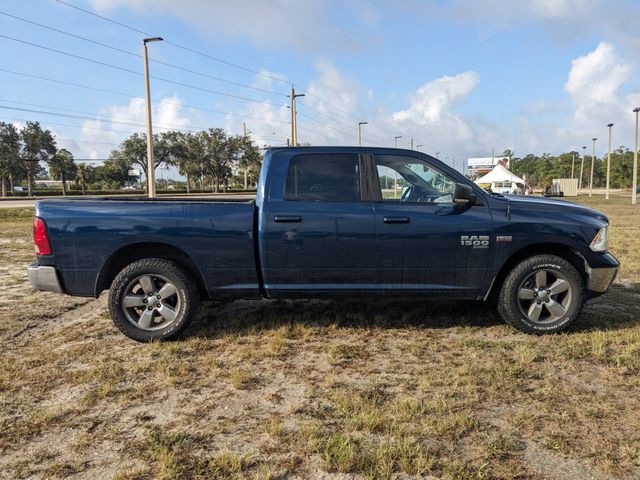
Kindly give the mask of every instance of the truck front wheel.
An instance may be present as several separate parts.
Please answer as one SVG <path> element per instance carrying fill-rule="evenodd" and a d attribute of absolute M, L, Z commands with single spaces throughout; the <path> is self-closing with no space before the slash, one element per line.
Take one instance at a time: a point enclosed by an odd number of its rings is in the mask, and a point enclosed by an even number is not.
<path fill-rule="evenodd" d="M 193 280 L 178 266 L 169 260 L 157 258 L 146 258 L 134 262 L 125 267 L 115 278 L 110 289 L 109 298 L 109 310 L 114 323 L 122 333 L 134 340 L 141 342 L 148 342 L 154 340 L 168 340 L 176 337 L 188 326 L 197 309 L 199 303 L 198 290 Z"/>
<path fill-rule="evenodd" d="M 558 332 L 567 329 L 577 317 L 584 302 L 584 286 L 580 274 L 567 260 L 554 255 L 546 254 L 534 256 L 524 260 L 513 269 L 506 278 L 499 295 L 498 310 L 504 321 L 522 332 L 540 334 Z"/>

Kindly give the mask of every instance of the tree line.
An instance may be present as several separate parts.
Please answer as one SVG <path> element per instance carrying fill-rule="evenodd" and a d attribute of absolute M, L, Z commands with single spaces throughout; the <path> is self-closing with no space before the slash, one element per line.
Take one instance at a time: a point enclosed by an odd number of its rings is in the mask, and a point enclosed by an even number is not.
<path fill-rule="evenodd" d="M 42 128 L 39 122 L 28 122 L 20 129 L 10 123 L 0 122 L 0 180 L 3 196 L 16 185 L 26 182 L 28 195 L 32 194 L 36 179 L 45 177 L 48 169 L 50 178 L 61 181 L 63 194 L 67 194 L 67 182 L 73 182 L 74 186 L 83 193 L 88 190 L 106 190 L 119 189 L 131 183 L 130 169 L 136 168 L 147 174 L 147 158 L 146 135 L 135 133 L 123 140 L 117 149 L 112 150 L 107 160 L 101 165 L 95 166 L 85 163 L 76 163 L 72 153 L 65 149 L 58 149 L 54 134 L 49 130 Z M 228 136 L 222 128 L 212 128 L 194 133 L 168 131 L 153 135 L 154 168 L 173 165 L 186 179 L 185 185 L 188 192 L 194 189 L 218 191 L 225 190 L 231 186 L 256 186 L 262 161 L 262 152 L 247 136 Z"/>
<path fill-rule="evenodd" d="M 510 168 L 513 173 L 521 177 L 525 177 L 528 184 L 534 187 L 546 187 L 551 185 L 553 179 L 560 178 L 571 178 L 573 162 L 573 178 L 579 178 L 582 159 L 581 154 L 575 150 L 554 156 L 546 153 L 539 156 L 531 154 L 521 157 L 511 157 Z M 610 173 L 610 188 L 630 188 L 632 184 L 633 164 L 633 151 L 621 146 L 611 152 Z M 593 187 L 605 187 L 606 180 L 607 158 L 606 154 L 601 158 L 595 157 L 594 162 Z M 591 155 L 585 155 L 582 176 L 582 189 L 589 188 L 591 166 Z M 510 152 L 506 150 L 505 155 L 509 156 Z"/>

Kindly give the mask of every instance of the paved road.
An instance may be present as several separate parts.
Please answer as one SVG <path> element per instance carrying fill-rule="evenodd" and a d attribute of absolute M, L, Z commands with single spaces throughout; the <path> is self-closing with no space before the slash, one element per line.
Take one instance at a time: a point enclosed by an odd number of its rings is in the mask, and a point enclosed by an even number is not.
<path fill-rule="evenodd" d="M 226 199 L 231 200 L 250 200 L 255 199 L 255 194 L 210 194 L 206 195 L 200 194 L 195 194 L 189 195 L 185 194 L 183 195 L 172 195 L 171 197 L 177 200 L 182 198 L 207 200 L 208 199 L 215 199 L 222 200 Z M 4 200 L 0 201 L 0 208 L 34 207 L 36 200 L 34 199 L 19 199 L 13 200 Z M 71 198 L 87 198 L 85 197 L 68 197 Z M 167 197 L 161 194 L 160 198 L 165 198 Z M 49 197 L 52 198 L 62 198 L 60 197 Z"/>
<path fill-rule="evenodd" d="M 22 200 L 12 200 L 0 201 L 0 208 L 7 208 L 28 207 L 33 207 L 35 204 L 35 200 L 26 200 L 20 199 Z"/>

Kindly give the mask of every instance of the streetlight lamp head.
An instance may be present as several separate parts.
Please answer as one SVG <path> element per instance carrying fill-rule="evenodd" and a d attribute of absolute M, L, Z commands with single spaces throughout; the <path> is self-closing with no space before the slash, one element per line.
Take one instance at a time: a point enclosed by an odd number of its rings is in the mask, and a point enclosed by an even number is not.
<path fill-rule="evenodd" d="M 148 38 L 144 38 L 143 41 L 145 44 L 148 43 L 160 41 L 164 40 L 163 39 L 162 37 L 150 37 Z"/>
<path fill-rule="evenodd" d="M 637 113 L 640 112 L 640 107 L 635 107 L 637 108 L 634 108 L 633 112 Z"/>
<path fill-rule="evenodd" d="M 596 138 L 592 138 L 592 142 L 593 140 L 594 142 L 598 139 Z"/>
<path fill-rule="evenodd" d="M 365 125 L 369 123 L 365 121 L 357 123 L 360 125 Z"/>
<path fill-rule="evenodd" d="M 615 124 L 611 123 L 606 126 L 610 128 Z"/>

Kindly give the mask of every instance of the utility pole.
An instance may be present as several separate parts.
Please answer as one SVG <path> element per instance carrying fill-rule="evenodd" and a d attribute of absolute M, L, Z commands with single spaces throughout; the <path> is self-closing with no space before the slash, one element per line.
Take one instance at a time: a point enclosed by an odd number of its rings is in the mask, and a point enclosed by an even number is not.
<path fill-rule="evenodd" d="M 394 139 L 395 144 L 395 148 L 399 147 L 398 146 L 398 139 L 403 138 L 402 136 L 395 136 Z"/>
<path fill-rule="evenodd" d="M 410 140 L 411 150 L 414 150 L 414 140 L 412 136 Z"/>
<path fill-rule="evenodd" d="M 297 123 L 296 102 L 296 98 L 299 97 L 305 96 L 305 94 L 296 94 L 293 85 L 291 91 L 291 143 L 293 147 L 298 146 L 297 135 Z"/>
<path fill-rule="evenodd" d="M 580 173 L 578 188 L 578 192 L 579 194 L 582 188 L 583 171 L 585 156 L 586 148 L 588 147 L 584 146 L 582 147 L 583 151 L 582 158 L 581 160 Z"/>
<path fill-rule="evenodd" d="M 632 203 L 634 206 L 637 202 L 637 174 L 638 152 L 638 130 L 639 126 L 638 121 L 638 114 L 640 111 L 640 107 L 636 107 L 633 111 L 635 113 L 635 117 L 634 154 L 633 174 L 632 185 Z"/>
<path fill-rule="evenodd" d="M 613 122 L 607 125 L 609 130 L 608 143 L 608 150 L 607 165 L 606 180 L 606 184 L 605 199 L 609 199 L 610 174 L 611 152 L 611 138 Z"/>
<path fill-rule="evenodd" d="M 148 59 L 147 43 L 155 42 L 164 40 L 160 37 L 143 38 L 144 54 L 144 75 L 146 99 L 146 132 L 147 154 L 147 190 L 149 198 L 153 198 L 156 196 L 155 187 L 155 172 L 153 152 L 152 125 L 152 118 L 150 92 L 149 72 Z"/>
<path fill-rule="evenodd" d="M 574 172 L 575 158 L 576 152 L 572 152 L 572 162 L 571 179 L 575 178 L 574 177 Z"/>
<path fill-rule="evenodd" d="M 593 180 L 594 169 L 595 151 L 595 147 L 597 139 L 598 138 L 594 138 L 592 139 L 593 143 L 593 147 L 591 163 L 590 183 L 589 186 L 589 195 L 591 198 L 592 194 Z"/>
<path fill-rule="evenodd" d="M 361 129 L 362 125 L 365 125 L 369 123 L 367 122 L 359 122 L 358 125 L 358 145 L 361 146 L 362 144 L 362 134 Z"/>

